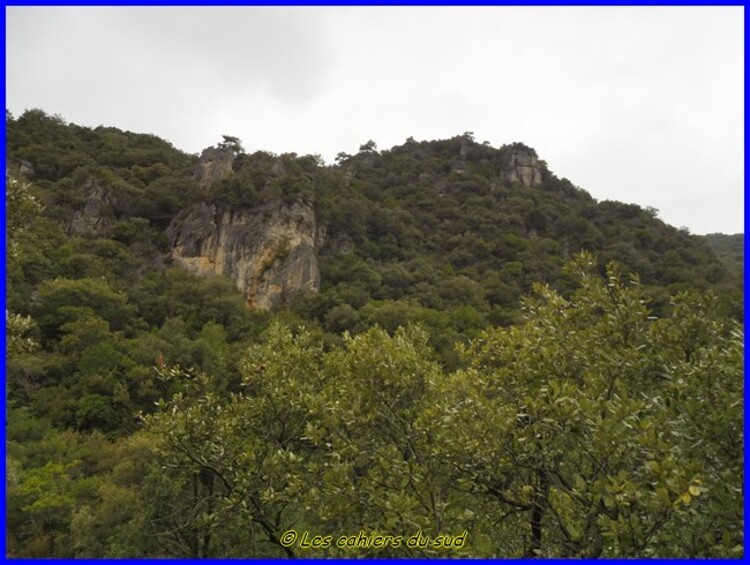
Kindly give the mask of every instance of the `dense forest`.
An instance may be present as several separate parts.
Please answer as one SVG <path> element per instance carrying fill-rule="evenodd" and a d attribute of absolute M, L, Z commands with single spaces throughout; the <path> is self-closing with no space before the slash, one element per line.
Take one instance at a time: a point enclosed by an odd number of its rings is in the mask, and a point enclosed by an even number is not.
<path fill-rule="evenodd" d="M 185 154 L 157 136 L 68 124 L 62 117 L 30 109 L 16 118 L 6 111 L 6 407 L 6 554 L 15 557 L 309 557 L 333 556 L 610 557 L 739 557 L 743 556 L 743 496 L 744 253 L 742 235 L 695 236 L 662 222 L 654 209 L 596 198 L 548 169 L 532 148 L 518 142 L 496 148 L 466 132 L 449 140 L 415 141 L 384 150 L 367 140 L 354 155 L 340 153 L 332 165 L 317 156 L 250 151 L 229 134 L 200 156 Z M 254 260 L 247 260 L 248 241 L 214 236 L 240 224 L 269 235 L 294 223 Z M 246 276 L 205 276 L 209 267 Z M 313 227 L 300 237 L 304 218 Z"/>

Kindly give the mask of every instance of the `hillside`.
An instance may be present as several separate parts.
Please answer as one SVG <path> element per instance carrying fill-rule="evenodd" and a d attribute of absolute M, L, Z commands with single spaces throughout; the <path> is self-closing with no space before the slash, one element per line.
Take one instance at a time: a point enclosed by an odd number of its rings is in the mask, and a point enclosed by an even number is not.
<path fill-rule="evenodd" d="M 702 236 L 706 243 L 713 249 L 717 256 L 727 267 L 733 275 L 742 279 L 744 275 L 744 234 L 737 234 L 729 235 L 718 233 L 715 233 Z"/>
<path fill-rule="evenodd" d="M 661 221 L 653 208 L 596 199 L 568 180 L 558 178 L 532 148 L 519 142 L 492 148 L 466 133 L 447 140 L 414 141 L 380 151 L 372 141 L 326 165 L 318 156 L 250 151 L 230 135 L 198 156 L 185 154 L 155 136 L 104 127 L 85 128 L 33 109 L 16 118 L 6 114 L 8 181 L 8 360 L 9 554 L 20 556 L 283 556 L 281 523 L 356 534 L 361 528 L 472 530 L 472 556 L 636 556 L 733 555 L 742 543 L 734 490 L 739 456 L 721 438 L 742 425 L 734 324 L 744 316 L 742 236 L 691 236 Z M 545 428 L 529 436 L 516 416 L 528 409 L 542 420 L 570 418 L 585 429 L 594 413 L 640 414 L 645 425 L 664 428 L 692 466 L 683 468 L 675 449 L 655 436 L 605 470 L 594 462 L 563 463 L 572 444 L 555 444 L 556 456 L 515 485 L 517 460 L 535 461 L 546 450 L 531 447 L 540 437 L 564 437 Z M 679 546 L 682 529 L 707 527 L 685 509 L 662 521 L 658 497 L 684 500 L 721 477 L 725 484 L 700 500 L 727 535 Z M 685 410 L 697 417 L 705 401 L 726 409 L 701 424 L 652 399 L 688 397 L 670 376 L 678 367 L 700 390 Z M 622 489 L 657 493 L 621 512 L 604 512 L 604 484 L 615 476 Z M 561 413 L 566 404 L 531 406 L 548 395 L 547 378 L 579 404 L 579 416 Z M 507 433 L 510 446 L 535 438 L 524 453 L 483 448 L 476 438 Z M 581 431 L 586 440 L 636 442 L 624 428 Z M 562 527 L 550 518 L 562 495 L 581 503 Z M 530 523 L 518 516 L 496 531 L 489 525 L 514 512 L 530 514 Z M 505 397 L 514 412 L 492 412 L 491 398 Z M 722 364 L 720 385 L 707 386 L 713 364 Z M 694 450 L 692 436 L 717 447 L 717 453 Z M 360 485 L 361 499 L 344 497 L 347 481 Z M 627 397 L 630 390 L 652 390 L 650 402 Z M 424 555 L 392 548 L 363 555 Z M 363 446 L 383 441 L 382 450 L 361 458 Z M 643 530 L 625 541 L 622 520 Z M 550 486 L 547 471 L 558 464 L 560 484 Z M 354 401 L 350 409 L 334 400 L 339 394 Z M 509 390 L 494 379 L 519 379 Z M 474 407 L 444 401 L 474 398 Z M 567 481 L 584 482 L 576 495 Z M 407 482 L 415 492 L 398 499 Z M 172 523 L 182 513 L 190 526 Z M 495 416 L 471 412 L 481 405 Z M 241 475 L 248 464 L 258 475 Z M 459 446 L 476 446 L 469 456 Z M 45 493 L 37 485 L 56 485 Z"/>
<path fill-rule="evenodd" d="M 585 249 L 596 253 L 602 267 L 614 259 L 640 276 L 657 311 L 665 309 L 669 293 L 686 289 L 717 290 L 726 310 L 739 317 L 742 312 L 741 285 L 703 240 L 661 222 L 652 209 L 610 201 L 600 202 L 565 179 L 557 178 L 531 148 L 519 143 L 496 148 L 474 142 L 469 133 L 444 141 L 414 142 L 379 152 L 370 141 L 355 155 L 340 154 L 336 165 L 326 167 L 317 157 L 244 152 L 239 141 L 210 148 L 199 158 L 181 153 L 163 140 L 102 127 L 90 130 L 32 111 L 8 123 L 9 163 L 34 169 L 29 178 L 41 192 L 50 229 L 46 235 L 75 255 L 79 246 L 92 261 L 103 259 L 91 246 L 104 241 L 134 265 L 120 275 L 145 272 L 173 260 L 196 271 L 223 272 L 243 290 L 260 288 L 261 296 L 246 295 L 246 300 L 268 306 L 280 303 L 329 332 L 358 331 L 377 323 L 391 330 L 409 321 L 424 321 L 434 329 L 435 341 L 448 351 L 458 336 L 472 334 L 489 324 L 510 324 L 516 317 L 520 299 L 535 282 L 546 282 L 565 294 L 571 287 L 561 268 L 572 255 Z M 227 249 L 194 248 L 220 237 L 213 218 L 229 212 L 243 217 L 222 229 L 234 229 L 228 259 L 215 268 L 217 252 L 223 259 Z M 295 254 L 296 265 L 277 264 L 265 281 L 261 279 L 283 249 L 282 239 L 306 242 L 309 249 Z M 30 285 L 25 293 L 9 296 L 12 308 L 28 314 Z M 276 213 L 275 226 L 285 234 L 258 235 L 270 225 L 261 216 Z M 76 277 L 97 276 L 102 268 L 82 266 Z M 298 233 L 289 223 L 293 216 L 308 227 Z M 240 235 L 260 244 L 237 247 Z M 54 269 L 37 277 L 66 276 L 66 272 Z M 303 277 L 286 289 L 285 278 Z M 304 288 L 321 291 L 315 294 L 294 291 Z M 261 218 L 249 220 L 259 209 Z"/>

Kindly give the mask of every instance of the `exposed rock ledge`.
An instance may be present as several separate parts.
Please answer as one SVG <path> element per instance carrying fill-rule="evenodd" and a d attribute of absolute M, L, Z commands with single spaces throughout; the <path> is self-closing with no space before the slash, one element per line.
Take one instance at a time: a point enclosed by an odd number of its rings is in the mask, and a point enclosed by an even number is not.
<path fill-rule="evenodd" d="M 513 183 L 520 183 L 528 187 L 540 186 L 542 183 L 542 177 L 541 168 L 535 151 L 529 148 L 525 149 L 518 148 L 509 154 L 509 158 L 504 168 L 501 172 L 501 177 Z"/>
<path fill-rule="evenodd" d="M 66 231 L 71 235 L 100 234 L 105 232 L 111 227 L 112 219 L 112 213 L 111 209 L 117 201 L 108 189 L 103 187 L 94 179 L 89 179 L 84 186 L 84 204 L 82 208 L 75 211 Z"/>
<path fill-rule="evenodd" d="M 320 242 L 314 209 L 311 203 L 300 200 L 290 205 L 276 202 L 263 205 L 251 210 L 231 210 L 207 204 L 200 204 L 184 210 L 172 221 L 167 232 L 172 241 L 172 259 L 189 270 L 202 275 L 221 275 L 230 277 L 246 297 L 250 307 L 268 309 L 284 300 L 289 291 L 300 289 L 319 290 L 320 275 L 315 251 Z"/>
<path fill-rule="evenodd" d="M 233 164 L 235 160 L 235 154 L 229 149 L 218 147 L 209 147 L 204 149 L 200 157 L 195 173 L 195 178 L 204 189 L 215 182 L 225 179 L 233 174 Z"/>

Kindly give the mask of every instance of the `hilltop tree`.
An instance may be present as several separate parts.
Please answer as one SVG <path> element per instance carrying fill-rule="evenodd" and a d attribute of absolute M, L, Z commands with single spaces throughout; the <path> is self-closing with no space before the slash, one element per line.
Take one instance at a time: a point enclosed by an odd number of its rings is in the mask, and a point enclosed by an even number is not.
<path fill-rule="evenodd" d="M 232 151 L 235 156 L 244 153 L 245 151 L 239 138 L 237 137 L 227 135 L 223 135 L 223 141 L 218 144 L 219 148 Z"/>

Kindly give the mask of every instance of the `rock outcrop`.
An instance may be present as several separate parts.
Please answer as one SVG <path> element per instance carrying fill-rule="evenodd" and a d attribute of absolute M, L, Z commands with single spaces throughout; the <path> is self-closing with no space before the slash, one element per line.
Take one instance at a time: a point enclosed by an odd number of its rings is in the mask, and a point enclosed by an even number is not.
<path fill-rule="evenodd" d="M 214 147 L 209 147 L 204 149 L 199 159 L 199 162 L 195 172 L 195 178 L 202 187 L 208 187 L 213 183 L 224 179 L 232 175 L 233 171 L 233 164 L 236 157 L 234 152 L 230 148 Z"/>
<path fill-rule="evenodd" d="M 34 176 L 35 171 L 33 165 L 29 161 L 25 160 L 21 160 L 20 164 L 19 171 L 21 175 L 28 178 Z"/>
<path fill-rule="evenodd" d="M 107 231 L 111 227 L 112 217 L 112 206 L 116 203 L 116 199 L 107 189 L 102 187 L 95 179 L 89 179 L 84 186 L 84 205 L 82 209 L 75 211 L 67 230 L 70 235 L 100 234 Z"/>
<path fill-rule="evenodd" d="M 506 181 L 520 183 L 528 187 L 534 187 L 542 185 L 542 174 L 536 153 L 533 149 L 527 148 L 514 148 L 509 154 L 508 160 L 501 172 L 501 178 Z"/>
<path fill-rule="evenodd" d="M 278 202 L 268 203 L 251 210 L 232 210 L 207 204 L 200 204 L 184 210 L 173 220 L 167 231 L 172 241 L 171 257 L 179 264 L 191 271 L 203 275 L 222 275 L 231 278 L 246 297 L 249 307 L 267 309 L 282 302 L 290 291 L 301 289 L 318 290 L 320 285 L 320 274 L 315 250 L 321 243 L 322 230 L 318 229 L 313 204 L 303 199 L 291 204 Z"/>

